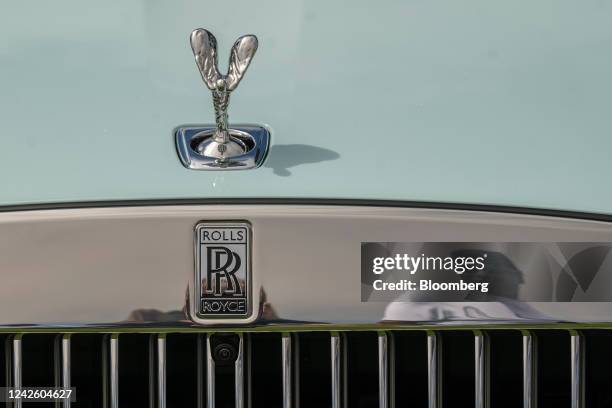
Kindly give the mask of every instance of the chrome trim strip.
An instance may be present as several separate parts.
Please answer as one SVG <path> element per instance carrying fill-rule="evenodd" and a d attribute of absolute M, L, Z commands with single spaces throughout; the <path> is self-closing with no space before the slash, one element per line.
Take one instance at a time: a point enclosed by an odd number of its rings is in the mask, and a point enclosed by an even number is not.
<path fill-rule="evenodd" d="M 244 370 L 245 366 L 244 357 L 245 350 L 244 343 L 244 333 L 238 333 L 239 341 L 238 354 L 235 363 L 235 408 L 244 408 L 245 391 L 244 384 L 245 374 Z"/>
<path fill-rule="evenodd" d="M 341 335 L 337 332 L 331 332 L 330 344 L 331 348 L 331 354 L 332 400 L 332 408 L 342 408 L 342 347 Z"/>
<path fill-rule="evenodd" d="M 157 402 L 158 400 L 157 408 L 166 408 L 166 334 L 160 333 L 157 339 Z"/>
<path fill-rule="evenodd" d="M 571 342 L 571 408 L 584 408 L 585 406 L 585 355 L 585 344 L 583 334 L 574 330 L 570 330 Z"/>
<path fill-rule="evenodd" d="M 488 408 L 489 406 L 489 356 L 489 339 L 487 334 L 479 330 L 475 330 L 474 333 L 475 369 L 475 408 Z"/>
<path fill-rule="evenodd" d="M 523 356 L 523 408 L 536 408 L 537 400 L 537 339 L 534 333 L 527 330 L 522 330 Z"/>
<path fill-rule="evenodd" d="M 115 333 L 110 336 L 109 342 L 110 364 L 110 408 L 119 408 L 119 334 Z"/>
<path fill-rule="evenodd" d="M 211 344 L 211 335 L 207 333 L 206 340 L 206 351 L 207 371 L 206 375 L 207 383 L 206 390 L 207 388 L 207 396 L 206 394 L 207 402 L 207 408 L 215 408 L 215 364 L 212 353 Z"/>
<path fill-rule="evenodd" d="M 283 384 L 283 408 L 292 408 L 292 386 L 293 382 L 292 377 L 293 366 L 292 345 L 291 333 L 282 333 L 282 362 Z"/>
<path fill-rule="evenodd" d="M 441 391 L 442 387 L 441 374 L 441 361 L 442 355 L 441 342 L 442 340 L 437 332 L 427 331 L 428 370 L 428 408 L 440 408 L 442 405 L 442 395 Z"/>
<path fill-rule="evenodd" d="M 386 332 L 378 332 L 378 377 L 379 399 L 379 408 L 388 408 L 389 387 L 388 380 L 389 366 L 388 343 L 388 338 Z"/>
<path fill-rule="evenodd" d="M 246 197 L 242 198 L 199 198 L 147 199 L 80 201 L 69 201 L 23 204 L 0 205 L 0 213 L 5 212 L 59 210 L 99 208 L 137 207 L 179 206 L 242 205 L 261 206 L 265 205 L 306 206 L 378 207 L 385 208 L 427 209 L 451 211 L 467 211 L 527 215 L 568 219 L 612 222 L 612 215 L 604 213 L 564 210 L 530 207 L 487 204 L 473 204 L 453 202 L 416 201 L 398 200 L 372 199 L 336 199 L 314 198 L 261 198 Z"/>

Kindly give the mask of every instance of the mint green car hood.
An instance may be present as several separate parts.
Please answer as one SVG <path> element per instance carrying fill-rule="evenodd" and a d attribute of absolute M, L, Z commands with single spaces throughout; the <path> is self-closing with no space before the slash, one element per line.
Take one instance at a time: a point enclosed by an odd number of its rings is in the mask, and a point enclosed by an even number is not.
<path fill-rule="evenodd" d="M 0 24 L 0 205 L 109 200 L 227 198 L 322 198 L 399 200 L 519 206 L 612 214 L 612 4 L 598 0 L 566 1 L 418 1 L 214 1 L 114 1 L 92 2 L 59 0 L 52 2 L 4 2 Z M 213 123 L 211 96 L 200 79 L 188 42 L 189 32 L 203 26 L 217 35 L 223 71 L 233 41 L 241 34 L 254 33 L 260 38 L 260 48 L 239 88 L 231 96 L 230 123 L 258 123 L 270 126 L 273 139 L 268 158 L 261 168 L 245 171 L 204 172 L 184 169 L 176 154 L 172 130 L 183 123 Z"/>

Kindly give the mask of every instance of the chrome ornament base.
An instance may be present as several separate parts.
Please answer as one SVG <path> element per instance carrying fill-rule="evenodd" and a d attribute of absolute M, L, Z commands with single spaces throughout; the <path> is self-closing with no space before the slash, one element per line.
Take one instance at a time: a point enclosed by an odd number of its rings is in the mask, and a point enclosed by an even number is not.
<path fill-rule="evenodd" d="M 196 140 L 199 136 L 204 138 L 199 144 L 196 149 L 200 155 L 217 158 L 222 162 L 228 158 L 238 156 L 246 153 L 249 149 L 245 140 L 237 136 L 236 134 L 232 135 L 230 129 L 230 137 L 226 142 L 218 141 L 214 134 L 212 137 L 206 132 L 202 132 L 205 134 L 195 136 Z"/>
<path fill-rule="evenodd" d="M 244 170 L 259 167 L 265 159 L 269 145 L 270 137 L 270 131 L 263 126 L 251 125 L 237 125 L 229 129 L 230 141 L 223 143 L 214 140 L 216 125 L 195 125 L 176 128 L 175 134 L 177 150 L 182 163 L 187 168 L 197 170 Z"/>

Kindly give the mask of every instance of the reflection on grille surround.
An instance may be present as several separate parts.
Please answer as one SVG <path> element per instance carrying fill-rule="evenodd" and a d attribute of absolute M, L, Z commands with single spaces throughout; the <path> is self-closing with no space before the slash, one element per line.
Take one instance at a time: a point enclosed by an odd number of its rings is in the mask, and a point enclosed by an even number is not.
<path fill-rule="evenodd" d="M 211 408 L 228 407 L 246 408 L 261 406 L 251 400 L 251 379 L 254 374 L 251 358 L 258 350 L 252 339 L 268 335 L 264 340 L 277 350 L 280 358 L 269 363 L 279 372 L 277 384 L 272 378 L 267 385 L 270 391 L 279 393 L 278 405 L 284 408 L 304 406 L 300 393 L 300 380 L 301 370 L 299 354 L 303 342 L 309 341 L 306 334 L 313 333 L 327 337 L 329 354 L 329 362 L 329 407 L 340 408 L 356 405 L 349 402 L 349 394 L 361 391 L 350 384 L 357 374 L 349 372 L 355 353 L 349 354 L 353 339 L 357 334 L 365 336 L 373 347 L 365 354 L 361 348 L 356 356 L 375 353 L 378 367 L 370 373 L 377 390 L 375 399 L 363 399 L 359 406 L 390 408 L 403 405 L 396 401 L 396 387 L 410 387 L 410 383 L 398 382 L 396 375 L 399 366 L 413 362 L 397 360 L 396 349 L 404 346 L 400 336 L 407 334 L 421 336 L 426 362 L 422 380 L 427 381 L 426 400 L 423 404 L 429 408 L 448 406 L 443 384 L 445 376 L 445 354 L 443 345 L 449 333 L 460 334 L 472 344 L 472 350 L 464 348 L 464 352 L 472 356 L 473 389 L 469 406 L 484 408 L 491 406 L 491 335 L 512 333 L 520 353 L 522 400 L 522 407 L 533 408 L 538 403 L 539 369 L 537 346 L 539 337 L 554 332 L 567 339 L 567 355 L 557 357 L 567 360 L 569 389 L 564 391 L 569 407 L 578 408 L 585 407 L 585 356 L 588 351 L 587 340 L 594 330 L 558 329 L 532 329 L 465 329 L 352 331 L 263 333 L 259 332 L 238 332 L 239 346 L 237 356 L 230 375 L 224 374 L 222 380 L 211 351 L 211 333 L 202 332 L 182 333 L 163 332 L 153 333 L 58 333 L 53 335 L 53 385 L 64 387 L 75 386 L 75 379 L 71 375 L 71 346 L 74 340 L 84 336 L 97 336 L 101 350 L 90 350 L 95 354 L 99 352 L 103 367 L 99 387 L 103 396 L 102 401 L 94 401 L 86 406 L 121 407 L 120 384 L 122 365 L 120 354 L 123 339 L 130 340 L 136 335 L 147 339 L 143 347 L 147 348 L 148 364 L 141 368 L 148 371 L 148 390 L 144 390 L 150 407 L 164 408 L 173 404 L 168 402 L 168 382 L 167 365 L 172 363 L 173 350 L 168 350 L 168 340 L 186 336 L 194 339 L 192 353 L 197 369 L 197 389 L 184 391 L 194 395 L 194 406 Z M 24 373 L 33 368 L 24 363 L 24 341 L 42 334 L 34 332 L 2 334 L 5 345 L 4 366 L 6 385 L 15 387 L 44 386 L 49 384 L 25 384 L 23 380 Z M 233 395 L 219 395 L 220 381 L 227 381 L 232 378 Z M 80 395 L 77 382 L 77 397 L 90 402 L 88 395 Z M 452 406 L 463 406 L 459 397 Z M 612 335 L 612 331 L 599 329 L 598 332 Z M 57 406 L 70 407 L 71 403 L 66 401 Z M 21 401 L 12 405 L 21 408 Z M 453 337 L 450 342 L 458 343 Z"/>

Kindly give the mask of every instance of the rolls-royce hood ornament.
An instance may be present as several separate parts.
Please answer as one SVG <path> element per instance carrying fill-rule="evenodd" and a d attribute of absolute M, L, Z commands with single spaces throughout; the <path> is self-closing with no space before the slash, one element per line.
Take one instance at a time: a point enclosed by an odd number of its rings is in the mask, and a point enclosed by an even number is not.
<path fill-rule="evenodd" d="M 248 125 L 228 126 L 228 108 L 231 94 L 236 88 L 242 79 L 253 58 L 258 47 L 257 37 L 253 35 L 246 35 L 239 37 L 232 47 L 230 53 L 228 73 L 223 74 L 218 70 L 217 41 L 213 34 L 205 29 L 200 28 L 193 31 L 190 36 L 191 47 L 201 76 L 206 86 L 212 93 L 216 124 L 196 127 L 181 127 L 176 130 L 177 148 L 182 161 L 186 167 L 197 169 L 245 169 L 259 166 L 263 160 L 269 143 L 269 131 L 262 126 Z"/>
<path fill-rule="evenodd" d="M 245 153 L 245 146 L 236 139 L 231 137 L 228 128 L 228 109 L 230 94 L 237 87 L 245 73 L 257 49 L 258 43 L 257 37 L 253 35 L 246 35 L 239 38 L 234 44 L 231 50 L 228 73 L 224 75 L 219 72 L 217 58 L 217 42 L 213 34 L 206 30 L 201 28 L 193 31 L 190 37 L 191 45 L 199 71 L 205 84 L 212 92 L 216 123 L 216 130 L 212 138 L 202 141 L 198 147 L 198 152 L 207 156 L 221 158 L 239 155 Z"/>

